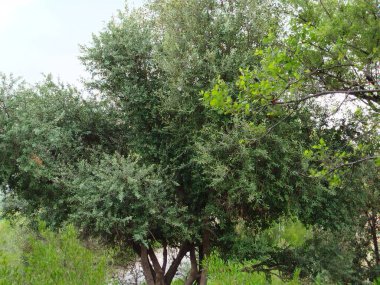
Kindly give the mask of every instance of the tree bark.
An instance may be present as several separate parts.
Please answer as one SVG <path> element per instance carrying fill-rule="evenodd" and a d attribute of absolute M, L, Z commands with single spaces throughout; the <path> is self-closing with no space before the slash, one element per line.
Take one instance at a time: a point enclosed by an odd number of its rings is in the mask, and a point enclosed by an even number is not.
<path fill-rule="evenodd" d="M 167 245 L 166 242 L 163 246 L 163 263 L 162 268 L 165 274 L 166 271 L 167 261 L 168 254 L 167 249 Z"/>
<path fill-rule="evenodd" d="M 165 275 L 164 279 L 166 284 L 171 284 L 172 281 L 174 277 L 183 258 L 190 249 L 190 244 L 187 242 L 185 242 L 180 248 L 178 253 L 176 257 L 173 261 L 166 274 Z"/>
<path fill-rule="evenodd" d="M 190 255 L 191 269 L 188 277 L 185 283 L 185 285 L 192 285 L 196 279 L 197 279 L 199 274 L 197 261 L 196 259 L 195 246 L 192 246 L 191 250 L 190 251 Z"/>
<path fill-rule="evenodd" d="M 199 250 L 198 254 L 199 258 L 199 273 L 197 279 L 197 283 L 195 284 L 199 285 L 200 283 L 201 272 L 203 271 L 203 265 L 204 255 L 202 243 L 201 242 L 198 246 L 198 250 Z"/>
<path fill-rule="evenodd" d="M 150 247 L 148 251 L 148 254 L 152 262 L 154 271 L 155 271 L 155 285 L 165 285 L 164 278 L 164 271 L 159 263 L 159 262 L 155 254 L 153 249 Z"/>
<path fill-rule="evenodd" d="M 140 255 L 143 272 L 147 285 L 155 285 L 155 281 L 149 260 L 148 255 L 148 251 L 146 247 L 142 245 Z"/>

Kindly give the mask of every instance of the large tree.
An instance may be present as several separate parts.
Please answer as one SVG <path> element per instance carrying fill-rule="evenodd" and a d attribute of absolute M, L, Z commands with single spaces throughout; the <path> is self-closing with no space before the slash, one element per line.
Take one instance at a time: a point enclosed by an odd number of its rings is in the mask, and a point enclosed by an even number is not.
<path fill-rule="evenodd" d="M 255 124 L 244 123 L 231 116 L 216 113 L 205 108 L 199 95 L 201 90 L 209 88 L 217 75 L 226 80 L 233 80 L 239 68 L 257 65 L 252 50 L 262 45 L 262 39 L 277 23 L 271 16 L 276 7 L 268 1 L 217 1 L 213 0 L 185 1 L 168 0 L 164 1 L 154 1 L 148 9 L 132 13 L 122 13 L 108 25 L 104 31 L 94 37 L 92 45 L 83 48 L 82 60 L 94 78 L 88 84 L 114 103 L 123 115 L 128 138 L 126 146 L 131 154 L 137 156 L 136 168 L 145 165 L 154 172 L 156 182 L 145 182 L 135 179 L 122 182 L 135 171 L 126 165 L 132 163 L 125 159 L 105 157 L 92 172 L 90 165 L 86 165 L 88 180 L 99 181 L 93 185 L 81 181 L 83 176 L 78 176 L 77 185 L 85 185 L 74 195 L 80 209 L 83 201 L 97 197 L 99 203 L 87 203 L 81 215 L 77 215 L 77 219 L 90 233 L 95 226 L 97 234 L 132 245 L 137 254 L 141 257 L 145 276 L 148 284 L 170 284 L 180 261 L 186 253 L 190 252 L 191 268 L 186 284 L 192 284 L 196 279 L 201 284 L 206 284 L 206 271 L 202 266 L 202 261 L 216 245 L 228 245 L 228 236 L 234 235 L 236 224 L 245 220 L 259 229 L 281 215 L 290 211 L 292 202 L 302 196 L 302 187 L 306 187 L 303 177 L 297 173 L 302 167 L 303 133 L 309 127 L 303 127 L 301 117 L 308 121 L 307 112 L 290 117 L 283 124 L 282 132 L 266 137 L 262 129 L 271 119 L 264 112 Z M 158 261 L 153 248 L 157 241 L 163 246 L 165 255 L 167 246 L 178 248 L 178 254 L 168 269 Z M 111 223 L 106 220 L 100 225 L 85 214 L 90 212 L 109 213 L 110 217 L 117 216 L 120 222 Z M 122 204 L 113 210 L 111 201 L 116 193 L 120 193 Z M 90 189 L 103 195 L 91 195 Z M 294 133 L 295 138 L 287 137 L 289 133 Z M 101 184 L 99 179 L 110 180 Z M 131 192 L 132 198 L 125 194 Z"/>

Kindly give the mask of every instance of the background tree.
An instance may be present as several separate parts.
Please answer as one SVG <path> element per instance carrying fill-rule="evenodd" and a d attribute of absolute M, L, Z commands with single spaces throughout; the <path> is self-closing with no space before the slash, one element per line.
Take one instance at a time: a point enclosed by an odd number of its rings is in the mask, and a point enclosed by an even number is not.
<path fill-rule="evenodd" d="M 286 29 L 278 29 L 268 35 L 265 41 L 266 47 L 256 49 L 255 53 L 260 61 L 259 65 L 241 71 L 241 75 L 236 81 L 237 90 L 227 81 L 219 80 L 212 91 L 203 93 L 205 100 L 213 107 L 224 112 L 254 112 L 259 108 L 265 108 L 272 113 L 277 113 L 281 105 L 294 111 L 305 105 L 310 99 L 322 97 L 325 101 L 330 100 L 338 103 L 331 113 L 340 115 L 340 109 L 358 107 L 358 112 L 369 113 L 367 124 L 377 129 L 379 106 L 378 98 L 379 90 L 379 42 L 379 6 L 378 1 L 325 1 L 282 1 L 282 16 L 287 19 Z M 334 164 L 330 158 L 330 168 L 326 167 L 326 173 L 340 165 L 348 165 L 370 159 L 379 159 L 378 148 L 360 157 L 342 155 L 346 160 L 337 159 Z M 319 145 L 321 155 L 325 147 L 322 141 Z M 360 149 L 354 152 L 359 153 Z M 325 160 L 329 160 L 326 155 Z"/>
<path fill-rule="evenodd" d="M 95 147 L 105 152 L 114 152 L 124 146 L 120 139 L 121 131 L 120 124 L 116 123 L 117 115 L 109 105 L 106 109 L 106 103 L 82 99 L 80 94 L 72 86 L 54 83 L 49 76 L 45 81 L 35 87 L 26 86 L 22 84 L 12 89 L 8 88 L 11 84 L 4 82 L 1 88 L 1 100 L 5 109 L 0 118 L 0 152 L 2 163 L 0 169 L 0 185 L 6 196 L 5 211 L 11 212 L 21 210 L 27 214 L 37 213 L 45 220 L 57 226 L 67 219 L 69 212 L 68 193 L 63 182 L 68 167 L 78 161 L 88 157 Z"/>
<path fill-rule="evenodd" d="M 373 208 L 373 203 L 378 204 L 377 187 L 373 184 L 379 177 L 378 167 L 379 145 L 378 119 L 379 69 L 379 1 L 282 1 L 281 5 L 287 28 L 274 30 L 264 41 L 264 48 L 257 48 L 255 53 L 261 63 L 246 69 L 242 69 L 240 77 L 232 81 L 219 79 L 212 89 L 203 93 L 205 101 L 211 108 L 226 114 L 251 114 L 255 119 L 264 110 L 275 119 L 265 129 L 265 133 L 272 133 L 294 114 L 307 107 L 314 119 L 314 128 L 309 134 L 310 141 L 315 141 L 304 151 L 309 175 L 327 187 L 314 188 L 303 205 L 303 211 L 299 217 L 307 224 L 322 224 L 325 229 L 332 228 L 333 236 L 344 235 L 352 246 L 361 250 L 348 253 L 351 261 L 351 270 L 345 269 L 333 274 L 336 282 L 340 279 L 351 280 L 345 282 L 359 282 L 353 276 L 374 278 L 377 265 L 377 239 L 372 239 L 374 230 L 378 222 L 378 209 Z M 373 251 L 372 258 L 366 262 L 364 256 Z M 361 246 L 355 238 L 363 233 Z M 336 101 L 327 107 L 323 103 L 327 100 Z M 331 264 L 330 273 L 337 269 Z M 362 267 L 363 262 L 367 263 L 368 269 Z"/>
<path fill-rule="evenodd" d="M 378 1 L 374 0 L 370 1 L 357 0 L 347 1 L 304 1 L 290 0 L 282 2 L 282 15 L 286 20 L 285 28 L 275 30 L 269 34 L 265 41 L 266 47 L 256 49 L 255 54 L 260 58 L 261 64 L 243 72 L 238 84 L 242 92 L 236 103 L 243 100 L 254 101 L 260 101 L 264 104 L 272 103 L 272 99 L 277 104 L 296 105 L 310 99 L 331 94 L 346 95 L 346 100 L 353 97 L 359 100 L 378 112 L 379 74 L 379 27 L 378 22 L 379 12 Z M 219 107 L 228 109 L 232 102 L 227 97 L 223 99 L 217 94 L 210 99 Z"/>

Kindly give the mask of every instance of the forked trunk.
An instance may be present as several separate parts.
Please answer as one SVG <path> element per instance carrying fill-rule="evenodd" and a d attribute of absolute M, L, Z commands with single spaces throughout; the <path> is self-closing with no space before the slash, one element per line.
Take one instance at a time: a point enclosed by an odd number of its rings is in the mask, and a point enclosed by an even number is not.
<path fill-rule="evenodd" d="M 150 247 L 148 251 L 148 254 L 152 263 L 154 272 L 155 272 L 155 285 L 166 285 L 164 281 L 164 274 L 165 274 L 164 270 L 159 263 L 159 262 L 152 248 Z"/>
<path fill-rule="evenodd" d="M 146 247 L 145 246 L 141 246 L 141 250 L 140 255 L 143 272 L 147 285 L 155 285 L 155 276 L 153 275 L 154 273 L 151 267 L 148 257 L 148 251 Z"/>
<path fill-rule="evenodd" d="M 167 265 L 167 250 L 168 249 L 164 248 L 163 265 L 161 266 L 154 251 L 151 247 L 148 249 L 143 245 L 134 245 L 134 249 L 141 259 L 141 264 L 146 283 L 148 285 L 167 285 L 171 284 L 174 278 L 180 264 L 187 252 L 191 249 L 190 244 L 186 242 L 180 248 L 176 256 L 170 265 L 170 266 L 165 274 L 165 269 Z"/>

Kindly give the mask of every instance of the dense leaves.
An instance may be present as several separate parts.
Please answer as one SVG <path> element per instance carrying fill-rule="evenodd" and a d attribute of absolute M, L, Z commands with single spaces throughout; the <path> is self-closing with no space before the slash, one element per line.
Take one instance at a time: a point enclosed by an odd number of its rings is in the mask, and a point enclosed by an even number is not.
<path fill-rule="evenodd" d="M 107 262 L 109 259 L 105 252 L 96 252 L 84 247 L 78 238 L 77 232 L 72 225 L 62 228 L 59 233 L 55 233 L 47 229 L 43 223 L 40 223 L 38 231 L 31 231 L 26 228 L 22 221 L 18 220 L 17 224 L 11 225 L 3 219 L 0 223 L 0 284 L 5 285 L 28 284 L 32 285 L 36 284 L 68 284 L 72 285 L 83 284 L 97 284 L 102 285 L 107 283 L 108 277 Z"/>

